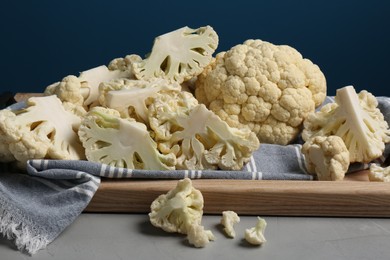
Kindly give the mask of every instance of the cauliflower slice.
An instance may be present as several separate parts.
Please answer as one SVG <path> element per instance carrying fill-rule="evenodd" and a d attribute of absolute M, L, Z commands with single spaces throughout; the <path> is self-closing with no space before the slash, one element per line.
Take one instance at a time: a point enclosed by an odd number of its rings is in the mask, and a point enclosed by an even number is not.
<path fill-rule="evenodd" d="M 149 106 L 149 117 L 150 127 L 155 131 L 155 139 L 159 144 L 159 149 L 164 153 L 174 153 L 177 157 L 177 162 L 176 169 L 215 169 L 240 170 L 243 166 L 250 158 L 253 152 L 259 148 L 259 142 L 256 136 L 248 129 L 238 129 L 229 127 L 227 124 L 202 104 L 195 105 L 197 102 L 190 102 L 191 106 L 187 107 L 178 99 L 173 99 L 169 96 L 161 95 Z"/>
<path fill-rule="evenodd" d="M 188 27 L 184 27 L 168 33 L 158 36 L 155 40 L 151 53 L 146 59 L 138 61 L 132 62 L 133 72 L 138 79 L 148 79 L 158 77 L 163 78 L 180 83 L 190 79 L 195 76 L 199 75 L 212 59 L 212 55 L 218 46 L 218 36 L 211 26 L 207 26 L 196 29 L 192 29 Z"/>
<path fill-rule="evenodd" d="M 296 49 L 285 45 L 275 45 L 265 41 L 257 40 L 247 40 L 242 44 L 236 45 L 226 52 L 217 53 L 214 61 L 197 77 L 195 95 L 199 102 L 204 104 L 232 127 L 241 128 L 247 125 L 255 133 L 262 143 L 272 143 L 284 145 L 292 142 L 300 133 L 304 119 L 324 101 L 326 96 L 326 79 L 319 67 L 303 57 Z"/>
<path fill-rule="evenodd" d="M 110 70 L 105 66 L 103 65 L 98 67 L 87 70 L 80 73 L 79 77 L 71 75 L 63 78 L 61 82 L 54 83 L 47 87 L 44 92 L 45 95 L 57 95 L 58 98 L 64 102 L 70 102 L 77 105 L 82 106 L 88 111 L 88 108 L 97 104 L 99 95 L 99 84 L 102 82 L 106 82 L 114 79 L 123 78 L 127 78 L 131 77 L 131 73 L 127 71 L 115 70 Z"/>
<path fill-rule="evenodd" d="M 222 214 L 221 223 L 224 227 L 224 229 L 223 229 L 228 237 L 233 238 L 236 236 L 236 233 L 234 229 L 234 225 L 240 222 L 240 218 L 236 212 L 232 211 L 223 211 Z"/>
<path fill-rule="evenodd" d="M 390 142 L 390 130 L 388 124 L 384 119 L 383 115 L 377 107 L 378 103 L 375 97 L 370 93 L 364 90 L 357 94 L 353 86 L 347 86 L 337 90 L 335 98 L 335 103 L 330 103 L 324 106 L 318 111 L 309 115 L 305 122 L 302 137 L 305 141 L 315 136 L 325 136 L 336 135 L 342 138 L 349 151 L 350 157 L 350 163 L 357 162 L 368 163 L 382 155 L 385 147 L 385 143 Z"/>
<path fill-rule="evenodd" d="M 85 158 L 84 150 L 77 136 L 77 131 L 81 121 L 80 117 L 69 111 L 74 105 L 67 103 L 63 104 L 55 95 L 50 96 L 29 98 L 26 102 L 26 107 L 15 110 L 11 110 L 5 109 L 0 111 L 0 131 L 2 134 L 2 138 L 8 146 L 10 152 L 14 156 L 16 160 L 24 164 L 30 159 L 40 159 L 44 158 L 77 160 Z"/>
<path fill-rule="evenodd" d="M 170 170 L 174 169 L 175 162 L 175 158 L 173 154 L 169 154 L 163 155 L 158 152 L 156 143 L 152 140 L 146 127 L 144 124 L 137 122 L 133 119 L 121 119 L 118 111 L 111 109 L 100 107 L 95 107 L 90 110 L 81 123 L 78 133 L 84 147 L 87 159 L 91 161 L 98 162 L 117 167 L 134 169 L 163 170 Z"/>
<path fill-rule="evenodd" d="M 249 243 L 253 245 L 261 245 L 266 242 L 266 240 L 264 236 L 264 232 L 267 224 L 265 220 L 265 219 L 258 217 L 258 220 L 256 226 L 245 230 L 245 240 Z"/>
<path fill-rule="evenodd" d="M 201 192 L 193 187 L 190 178 L 186 178 L 178 181 L 176 187 L 168 192 L 157 197 L 151 204 L 151 211 L 148 215 L 151 223 L 154 226 L 162 229 L 167 232 L 175 232 L 188 235 L 187 238 L 191 244 L 197 247 L 204 247 L 210 240 L 214 240 L 214 236 L 210 230 L 205 230 L 201 223 L 203 212 L 204 200 Z"/>
<path fill-rule="evenodd" d="M 305 156 L 305 162 L 308 172 L 317 176 L 318 180 L 325 181 L 334 181 L 343 180 L 345 175 L 349 167 L 349 152 L 342 139 L 338 136 L 315 136 L 304 143 L 302 147 L 302 152 Z"/>
<path fill-rule="evenodd" d="M 122 117 L 131 117 L 143 122 L 148 122 L 148 106 L 157 95 L 161 92 L 171 92 L 175 91 L 177 92 L 181 90 L 181 86 L 177 83 L 170 83 L 164 79 L 140 80 L 133 80 L 123 79 L 121 80 L 117 80 L 107 83 L 103 83 L 100 87 L 100 94 L 99 100 L 101 105 L 114 109 L 120 112 Z"/>
<path fill-rule="evenodd" d="M 368 176 L 370 181 L 385 182 L 390 182 L 390 166 L 386 167 L 382 167 L 376 164 L 371 164 L 369 170 Z"/>

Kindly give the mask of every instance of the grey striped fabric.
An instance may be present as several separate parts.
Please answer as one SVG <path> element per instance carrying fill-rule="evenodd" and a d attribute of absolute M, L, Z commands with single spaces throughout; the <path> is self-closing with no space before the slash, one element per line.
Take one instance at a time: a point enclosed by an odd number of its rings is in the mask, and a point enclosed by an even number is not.
<path fill-rule="evenodd" d="M 13 241 L 19 250 L 32 254 L 45 247 L 57 237 L 66 227 L 72 223 L 88 204 L 98 188 L 102 178 L 182 179 L 186 177 L 194 179 L 240 179 L 263 180 L 313 180 L 312 176 L 306 173 L 304 158 L 300 152 L 302 143 L 298 138 L 297 143 L 285 146 L 262 144 L 259 150 L 255 152 L 250 160 L 241 171 L 203 170 L 153 171 L 124 169 L 87 161 L 33 160 L 29 161 L 27 165 L 27 174 L 0 164 L 0 234 Z M 387 120 L 390 124 L 390 98 L 384 97 L 378 97 L 379 107 Z M 352 164 L 348 172 L 369 168 L 369 164 Z M 377 159 L 380 163 L 385 161 L 390 152 L 390 146 L 388 145 L 382 158 Z M 328 97 L 326 102 L 333 102 L 332 98 Z"/>

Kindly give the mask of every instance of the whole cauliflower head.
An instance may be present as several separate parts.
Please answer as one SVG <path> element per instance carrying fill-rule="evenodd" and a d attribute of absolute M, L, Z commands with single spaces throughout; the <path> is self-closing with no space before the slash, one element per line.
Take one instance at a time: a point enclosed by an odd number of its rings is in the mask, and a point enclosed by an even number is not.
<path fill-rule="evenodd" d="M 349 157 L 349 152 L 342 138 L 338 136 L 317 136 L 306 141 L 302 147 L 302 152 L 305 156 L 305 162 L 308 172 L 317 176 L 318 180 L 329 181 L 334 181 L 343 180 L 346 173 L 348 169 L 350 164 Z"/>
<path fill-rule="evenodd" d="M 260 141 L 266 143 L 287 144 L 296 138 L 300 131 L 303 120 L 323 102 L 326 96 L 326 79 L 319 67 L 303 57 L 298 51 L 287 45 L 275 45 L 265 41 L 257 40 L 247 40 L 242 44 L 236 45 L 226 52 L 217 53 L 215 60 L 198 76 L 195 93 L 196 98 L 203 103 L 231 126 L 241 128 L 247 125 L 257 135 Z"/>

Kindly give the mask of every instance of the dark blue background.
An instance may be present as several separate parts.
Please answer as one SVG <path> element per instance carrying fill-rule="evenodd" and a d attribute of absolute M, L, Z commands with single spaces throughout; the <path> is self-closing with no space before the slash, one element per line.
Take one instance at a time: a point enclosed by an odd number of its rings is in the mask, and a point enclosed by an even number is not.
<path fill-rule="evenodd" d="M 42 92 L 45 87 L 67 75 L 72 74 L 103 64 L 107 64 L 111 59 L 135 53 L 142 56 L 151 50 L 154 37 L 186 25 L 195 28 L 209 24 L 219 33 L 220 41 L 218 51 L 223 51 L 250 38 L 257 38 L 277 44 L 289 44 L 320 66 L 326 77 L 328 84 L 328 95 L 334 95 L 336 89 L 352 83 L 357 90 L 366 89 L 376 95 L 389 95 L 390 29 L 390 1 L 351 1 L 234 1 L 122 1 L 114 0 L 78 1 L 70 0 L 61 2 L 52 0 L 24 1 L 1 0 L 0 9 L 0 91 L 10 90 L 16 92 Z"/>

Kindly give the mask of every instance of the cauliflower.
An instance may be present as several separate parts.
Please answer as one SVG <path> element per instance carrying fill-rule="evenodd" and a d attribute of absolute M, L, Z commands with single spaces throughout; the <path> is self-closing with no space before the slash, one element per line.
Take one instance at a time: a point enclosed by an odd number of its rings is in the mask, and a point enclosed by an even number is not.
<path fill-rule="evenodd" d="M 84 147 L 87 159 L 90 161 L 98 162 L 117 167 L 135 169 L 162 170 L 170 170 L 174 169 L 175 161 L 175 157 L 172 153 L 163 155 L 158 152 L 156 143 L 152 140 L 146 127 L 143 123 L 136 122 L 134 119 L 121 119 L 118 111 L 111 109 L 100 107 L 95 107 L 90 110 L 81 123 L 78 133 Z"/>
<path fill-rule="evenodd" d="M 177 158 L 177 162 L 176 169 L 215 169 L 240 170 L 243 166 L 250 158 L 253 152 L 259 148 L 259 142 L 256 136 L 248 129 L 239 129 L 230 127 L 217 116 L 202 104 L 196 104 L 196 102 L 183 102 L 183 99 L 175 98 L 165 95 L 159 95 L 149 107 L 149 123 L 155 134 L 155 139 L 159 144 L 159 149 L 164 153 L 174 153 Z M 180 92 L 189 95 L 187 92 Z"/>
<path fill-rule="evenodd" d="M 287 144 L 294 140 L 300 132 L 303 120 L 323 102 L 326 96 L 326 80 L 319 67 L 307 59 L 303 59 L 301 54 L 292 47 L 284 45 L 279 46 L 260 40 L 247 40 L 242 44 L 236 45 L 226 52 L 217 53 L 215 60 L 197 77 L 195 95 L 200 102 L 204 104 L 232 127 L 241 128 L 248 126 L 256 134 L 260 141 L 266 143 Z"/>
<path fill-rule="evenodd" d="M 5 163 L 15 161 L 15 158 L 9 149 L 9 145 L 8 145 L 6 136 L 4 132 L 0 129 L 0 162 Z M 0 114 L 2 113 L 0 110 Z"/>
<path fill-rule="evenodd" d="M 342 139 L 338 136 L 315 136 L 304 143 L 302 147 L 302 151 L 305 156 L 305 161 L 306 167 L 309 173 L 317 175 L 318 180 L 327 181 L 334 181 L 343 180 L 346 173 L 349 167 L 349 152 Z"/>
<path fill-rule="evenodd" d="M 100 95 L 99 100 L 101 105 L 114 109 L 120 112 L 122 117 L 131 117 L 143 122 L 148 122 L 148 106 L 157 95 L 161 92 L 168 92 L 175 91 L 177 92 L 181 90 L 181 86 L 177 83 L 170 83 L 163 79 L 153 79 L 148 81 L 144 80 L 138 80 L 120 79 L 122 80 L 117 80 L 107 83 L 102 83 L 100 87 Z"/>
<path fill-rule="evenodd" d="M 151 53 L 144 60 L 140 59 L 139 61 L 134 57 L 131 63 L 135 76 L 139 79 L 148 79 L 158 77 L 181 83 L 201 73 L 205 67 L 209 64 L 212 59 L 212 55 L 218 46 L 218 36 L 211 26 L 207 26 L 196 29 L 192 29 L 188 27 L 184 27 L 168 33 L 158 36 L 155 40 Z"/>
<path fill-rule="evenodd" d="M 258 217 L 258 220 L 256 226 L 245 230 L 245 240 L 249 243 L 253 245 L 261 245 L 266 242 L 266 240 L 264 236 L 264 232 L 267 224 L 265 220 L 262 218 Z"/>
<path fill-rule="evenodd" d="M 64 102 L 70 102 L 77 105 L 82 106 L 88 110 L 89 107 L 96 105 L 99 95 L 99 83 L 104 82 L 119 78 L 126 78 L 131 77 L 131 73 L 127 71 L 115 70 L 110 70 L 105 66 L 103 65 L 80 73 L 79 77 L 71 75 L 63 78 L 61 82 L 54 83 L 47 87 L 44 92 L 45 95 L 55 95 Z"/>
<path fill-rule="evenodd" d="M 210 241 L 214 241 L 215 237 L 211 230 L 205 230 L 203 226 L 199 225 L 190 225 L 187 236 L 188 242 L 196 247 L 205 247 Z"/>
<path fill-rule="evenodd" d="M 3 145 L 7 143 L 8 149 L 3 156 L 9 161 L 11 158 L 10 152 L 16 160 L 24 164 L 30 159 L 40 159 L 44 158 L 77 160 L 85 158 L 84 150 L 78 138 L 77 131 L 81 121 L 81 118 L 70 111 L 74 105 L 67 103 L 63 105 L 59 99 L 54 96 L 34 97 L 28 99 L 24 108 L 13 110 L 5 109 L 0 111 L 0 131 L 3 141 Z"/>
<path fill-rule="evenodd" d="M 384 168 L 376 164 L 371 164 L 369 170 L 368 176 L 370 181 L 385 182 L 390 182 L 390 166 Z"/>
<path fill-rule="evenodd" d="M 222 214 L 221 224 L 224 226 L 224 230 L 227 236 L 234 238 L 236 234 L 236 233 L 233 226 L 238 223 L 240 222 L 240 218 L 235 211 L 223 211 Z"/>
<path fill-rule="evenodd" d="M 214 236 L 210 230 L 204 230 L 204 226 L 201 226 L 201 222 L 203 214 L 203 203 L 204 205 L 203 197 L 200 191 L 194 188 L 190 179 L 186 178 L 178 181 L 176 187 L 165 194 L 159 195 L 151 204 L 151 211 L 148 215 L 151 223 L 154 226 L 162 229 L 167 232 L 175 232 L 188 235 L 189 242 L 197 247 L 202 247 L 206 245 L 209 240 L 214 240 Z"/>
<path fill-rule="evenodd" d="M 381 156 L 384 152 L 385 144 L 390 141 L 390 130 L 388 124 L 384 119 L 383 115 L 377 107 L 378 103 L 375 97 L 370 93 L 364 90 L 357 94 L 353 86 L 347 86 L 337 90 L 334 103 L 327 104 L 318 111 L 310 114 L 304 123 L 304 128 L 302 134 L 302 138 L 306 141 L 311 138 L 317 136 L 326 136 L 335 135 L 341 137 L 349 151 L 350 163 L 355 162 L 367 163 Z"/>

